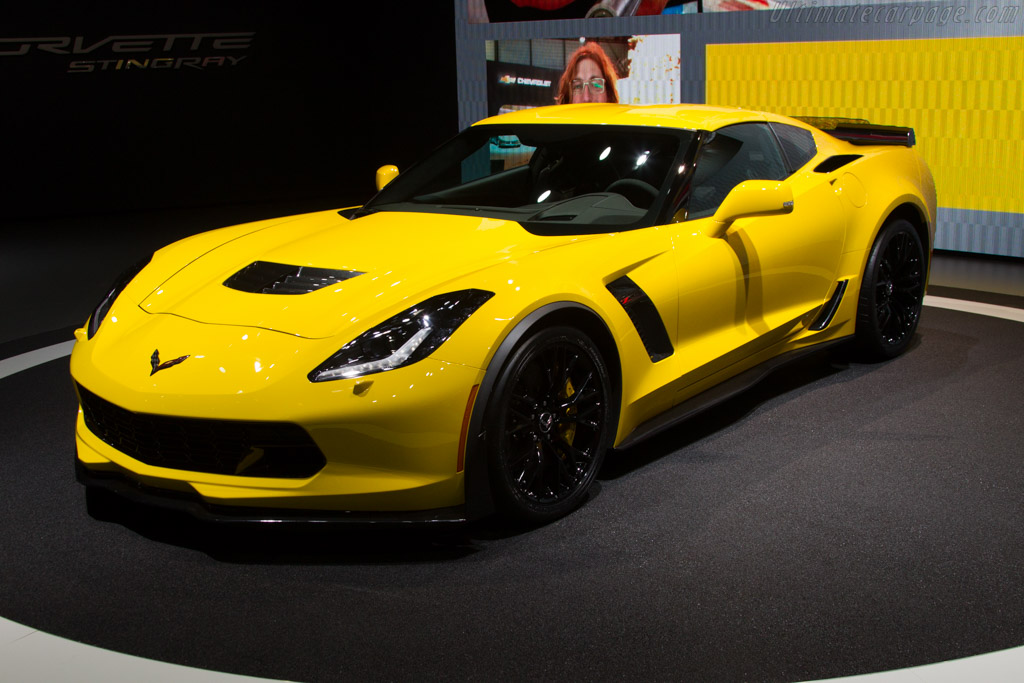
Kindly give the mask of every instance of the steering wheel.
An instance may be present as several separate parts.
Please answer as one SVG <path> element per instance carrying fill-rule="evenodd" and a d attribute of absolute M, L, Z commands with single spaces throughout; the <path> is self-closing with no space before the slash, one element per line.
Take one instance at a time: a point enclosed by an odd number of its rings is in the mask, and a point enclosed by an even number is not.
<path fill-rule="evenodd" d="M 658 195 L 657 189 L 648 183 L 635 179 L 626 178 L 617 180 L 611 183 L 605 190 L 605 192 L 616 193 L 624 197 L 632 204 L 638 208 L 645 209 L 649 208 L 654 202 Z"/>

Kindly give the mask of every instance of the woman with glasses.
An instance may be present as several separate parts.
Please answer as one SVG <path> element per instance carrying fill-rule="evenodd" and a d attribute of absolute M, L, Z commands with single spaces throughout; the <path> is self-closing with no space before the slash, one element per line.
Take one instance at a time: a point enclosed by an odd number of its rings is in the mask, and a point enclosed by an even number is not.
<path fill-rule="evenodd" d="M 559 104 L 591 102 L 618 103 L 618 96 L 616 85 L 617 77 L 612 63 L 598 43 L 586 42 L 570 58 L 559 83 L 559 91 L 555 102 Z"/>

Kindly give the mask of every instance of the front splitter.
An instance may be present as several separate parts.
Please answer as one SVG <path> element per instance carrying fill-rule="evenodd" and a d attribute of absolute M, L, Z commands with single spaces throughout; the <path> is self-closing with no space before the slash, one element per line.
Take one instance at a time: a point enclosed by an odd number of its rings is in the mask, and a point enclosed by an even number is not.
<path fill-rule="evenodd" d="M 415 511 L 382 512 L 372 511 L 332 511 L 233 506 L 212 504 L 195 495 L 148 486 L 115 472 L 97 472 L 86 467 L 76 460 L 76 478 L 87 487 L 108 491 L 131 502 L 186 514 L 202 521 L 222 525 L 264 525 L 287 524 L 316 526 L 329 525 L 370 526 L 377 528 L 409 528 L 415 526 L 459 525 L 468 521 L 464 506 Z"/>

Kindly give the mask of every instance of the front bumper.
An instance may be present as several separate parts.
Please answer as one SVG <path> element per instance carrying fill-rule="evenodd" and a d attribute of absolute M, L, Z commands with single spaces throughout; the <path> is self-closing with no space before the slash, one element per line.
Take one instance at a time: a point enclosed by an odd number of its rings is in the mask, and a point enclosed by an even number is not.
<path fill-rule="evenodd" d="M 294 510 L 294 515 L 332 515 L 336 512 L 396 513 L 415 518 L 422 511 L 454 508 L 464 505 L 464 419 L 484 371 L 471 367 L 428 358 L 409 366 L 356 379 L 310 383 L 305 373 L 335 345 L 329 340 L 306 340 L 260 330 L 198 325 L 170 316 L 153 316 L 152 325 L 137 333 L 139 339 L 125 340 L 103 329 L 92 341 L 80 337 L 71 357 L 71 371 L 76 384 L 109 404 L 135 415 L 215 421 L 298 425 L 313 441 L 326 461 L 322 468 L 284 475 L 257 475 L 258 469 L 196 471 L 169 461 L 133 458 L 90 430 L 80 410 L 76 429 L 77 461 L 91 473 L 114 473 L 152 489 L 196 496 L 210 506 Z M 150 375 L 147 356 L 162 346 L 165 359 L 191 354 L 186 362 Z"/>

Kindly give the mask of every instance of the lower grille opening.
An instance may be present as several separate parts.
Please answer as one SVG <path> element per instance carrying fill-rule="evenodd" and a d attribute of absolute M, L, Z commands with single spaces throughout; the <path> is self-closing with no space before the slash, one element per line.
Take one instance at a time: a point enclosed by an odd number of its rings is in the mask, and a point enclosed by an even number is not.
<path fill-rule="evenodd" d="M 150 465 L 188 471 L 254 477 L 293 478 L 308 478 L 322 469 L 326 463 L 325 457 L 305 430 L 293 423 L 219 420 L 176 417 L 132 412 L 109 402 L 77 384 L 78 392 L 86 427 L 105 443 L 137 460 Z"/>

